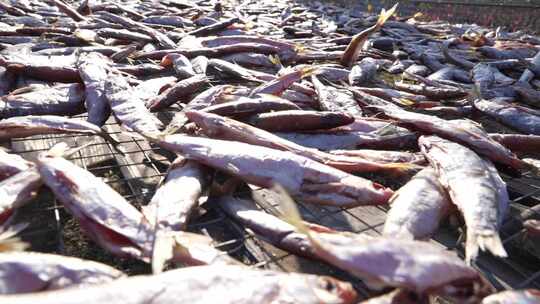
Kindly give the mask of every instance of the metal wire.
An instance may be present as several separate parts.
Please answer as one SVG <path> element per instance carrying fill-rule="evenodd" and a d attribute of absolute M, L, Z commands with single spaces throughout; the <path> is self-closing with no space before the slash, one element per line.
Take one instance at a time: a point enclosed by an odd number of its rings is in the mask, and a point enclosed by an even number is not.
<path fill-rule="evenodd" d="M 121 143 L 130 145 L 133 149 L 127 152 L 125 158 L 109 144 L 96 137 L 96 142 L 68 158 L 94 174 L 103 178 L 109 185 L 120 187 L 125 198 L 137 206 L 148 202 L 155 189 L 144 189 L 139 186 L 142 181 L 152 180 L 152 188 L 166 173 L 166 168 L 161 168 L 157 163 L 171 160 L 165 157 L 160 149 L 146 144 L 142 140 L 134 138 L 122 139 Z M 188 226 L 188 230 L 207 233 L 216 240 L 215 246 L 240 259 L 252 267 L 278 269 L 286 271 L 295 271 L 287 261 L 296 257 L 271 247 L 258 237 L 227 217 L 223 211 L 217 206 L 199 218 L 194 219 Z M 387 212 L 387 208 L 378 206 L 349 208 L 351 209 L 300 204 L 300 209 L 306 220 L 344 230 L 375 235 L 379 235 L 385 218 L 380 216 Z M 529 254 L 526 260 L 514 259 L 498 259 L 484 256 L 474 265 L 498 288 L 540 288 L 540 263 L 539 258 Z M 54 227 L 36 227 L 25 232 L 25 237 L 31 241 L 38 238 L 40 234 L 56 233 L 56 252 L 64 253 L 63 235 L 67 229 L 64 224 L 72 218 L 50 195 L 53 201 L 49 204 L 40 201 L 41 207 L 35 209 L 32 214 L 41 213 L 51 214 L 54 219 Z M 12 151 L 23 156 L 48 150 L 56 142 L 83 138 L 88 136 L 61 134 L 63 135 L 47 135 L 13 140 L 12 145 L 17 143 L 18 150 Z M 511 184 L 530 188 L 531 192 L 523 193 L 514 189 L 513 203 L 527 210 L 540 202 L 540 184 L 530 184 L 537 179 L 527 175 L 521 178 L 503 177 Z M 439 236 L 434 238 L 436 243 L 450 250 L 455 250 L 463 257 L 462 246 L 455 246 L 457 235 L 451 233 L 450 241 L 441 242 Z M 331 275 L 352 280 L 360 293 L 366 296 L 370 293 L 361 282 L 338 270 L 332 269 Z M 126 176 L 121 171 L 131 167 L 145 167 L 144 175 L 132 177 Z M 262 210 L 275 215 L 279 214 L 279 206 L 257 202 Z M 520 239 L 524 232 L 519 231 L 511 235 L 506 235 L 502 241 L 508 244 Z M 115 123 L 108 123 L 110 134 L 114 136 L 122 134 Z M 510 276 L 514 278 L 511 282 L 499 274 L 499 267 L 512 272 Z M 315 262 L 306 262 L 312 264 L 314 269 L 327 269 L 328 266 Z M 91 164 L 90 159 L 103 158 L 104 162 Z M 33 147 L 33 142 L 45 143 L 45 146 Z M 130 156 L 138 156 L 138 160 L 132 161 Z M 24 149 L 20 149 L 21 143 L 27 143 Z M 107 172 L 111 172 L 116 176 L 111 177 Z M 94 154 L 87 152 L 91 148 Z M 227 231 L 216 232 L 223 229 Z M 443 239 L 449 239 L 446 235 Z"/>

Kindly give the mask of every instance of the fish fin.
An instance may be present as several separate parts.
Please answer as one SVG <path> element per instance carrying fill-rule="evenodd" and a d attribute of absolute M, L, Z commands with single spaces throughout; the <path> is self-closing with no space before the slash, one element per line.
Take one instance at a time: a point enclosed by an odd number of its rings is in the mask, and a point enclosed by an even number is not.
<path fill-rule="evenodd" d="M 303 233 L 309 236 L 310 230 L 307 226 L 302 219 L 295 202 L 281 185 L 275 184 L 272 188 L 273 191 L 278 194 L 280 198 L 279 202 L 282 209 L 282 214 L 281 218 L 288 223 L 297 228 L 300 233 Z"/>
<path fill-rule="evenodd" d="M 173 256 L 173 250 L 176 242 L 174 236 L 168 233 L 163 233 L 156 230 L 152 251 L 152 256 L 151 260 L 152 270 L 154 274 L 161 273 L 165 265 Z"/>
<path fill-rule="evenodd" d="M 382 9 L 376 24 L 377 28 L 381 28 L 384 24 L 395 12 L 397 8 L 399 3 L 396 3 L 392 8 L 387 11 L 384 9 Z"/>
<path fill-rule="evenodd" d="M 392 98 L 392 100 L 401 105 L 408 106 L 408 107 L 413 106 L 417 103 L 416 102 L 410 99 L 404 98 Z"/>
<path fill-rule="evenodd" d="M 416 172 L 424 168 L 423 166 L 420 166 L 416 164 L 406 163 L 389 163 L 387 164 L 383 164 L 382 167 L 393 170 L 396 173 L 402 174 L 406 174 Z"/>
<path fill-rule="evenodd" d="M 310 76 L 315 75 L 319 73 L 319 71 L 318 67 L 314 66 L 308 66 L 304 67 L 299 70 L 301 75 L 301 78 L 304 78 Z"/>
<path fill-rule="evenodd" d="M 15 236 L 28 227 L 29 223 L 21 223 L 14 225 L 10 226 L 6 229 L 0 233 L 0 252 L 13 251 L 23 251 L 29 247 L 31 245 L 25 242 L 24 242 L 19 238 Z"/>
<path fill-rule="evenodd" d="M 65 142 L 61 142 L 56 144 L 45 153 L 48 155 L 54 157 L 60 157 L 64 156 L 66 152 L 70 149 L 67 143 Z"/>
<path fill-rule="evenodd" d="M 466 244 L 466 256 L 465 261 L 470 265 L 472 261 L 478 256 L 479 250 L 488 251 L 494 255 L 498 257 L 506 258 L 507 256 L 506 250 L 504 248 L 500 237 L 497 232 L 491 231 L 487 231 L 480 234 L 475 232 L 468 228 Z"/>

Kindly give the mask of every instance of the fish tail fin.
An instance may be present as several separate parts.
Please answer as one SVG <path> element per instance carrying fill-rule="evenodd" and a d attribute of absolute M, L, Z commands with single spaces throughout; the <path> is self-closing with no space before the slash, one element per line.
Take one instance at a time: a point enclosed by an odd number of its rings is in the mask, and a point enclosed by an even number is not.
<path fill-rule="evenodd" d="M 280 198 L 279 202 L 282 209 L 282 214 L 281 218 L 288 223 L 292 225 L 297 228 L 300 233 L 303 233 L 309 236 L 310 229 L 307 226 L 302 219 L 298 209 L 295 202 L 281 185 L 277 184 L 272 187 L 272 190 L 278 194 Z"/>
<path fill-rule="evenodd" d="M 466 256 L 465 261 L 470 265 L 472 261 L 478 256 L 479 250 L 488 251 L 494 255 L 498 257 L 507 258 L 507 253 L 503 246 L 501 239 L 497 232 L 493 231 L 487 231 L 480 234 L 476 232 L 467 232 L 466 248 Z"/>
<path fill-rule="evenodd" d="M 397 8 L 399 3 L 396 3 L 392 8 L 387 11 L 384 9 L 382 9 L 376 24 L 377 28 L 381 28 L 384 24 L 395 12 Z"/>
<path fill-rule="evenodd" d="M 19 238 L 15 236 L 21 232 L 21 231 L 28 227 L 29 223 L 21 223 L 9 227 L 5 230 L 0 233 L 0 252 L 15 251 L 23 251 L 31 245 L 23 241 Z"/>
<path fill-rule="evenodd" d="M 425 167 L 416 164 L 408 163 L 389 163 L 387 164 L 383 164 L 382 166 L 383 168 L 391 170 L 396 173 L 403 174 L 407 174 L 419 171 L 420 170 Z"/>
<path fill-rule="evenodd" d="M 169 233 L 164 233 L 157 230 L 157 226 L 155 226 L 156 231 L 152 248 L 151 264 L 152 268 L 152 272 L 155 274 L 161 273 L 165 265 L 173 256 L 173 249 L 176 242 L 174 236 Z"/>
<path fill-rule="evenodd" d="M 301 68 L 299 71 L 301 76 L 299 77 L 304 78 L 312 75 L 316 75 L 319 71 L 319 69 L 315 66 L 308 66 Z"/>
<path fill-rule="evenodd" d="M 71 155 L 91 145 L 95 144 L 95 140 L 90 140 L 75 148 L 70 148 L 68 144 L 65 142 L 60 142 L 56 144 L 45 153 L 47 155 L 53 157 L 66 157 Z"/>

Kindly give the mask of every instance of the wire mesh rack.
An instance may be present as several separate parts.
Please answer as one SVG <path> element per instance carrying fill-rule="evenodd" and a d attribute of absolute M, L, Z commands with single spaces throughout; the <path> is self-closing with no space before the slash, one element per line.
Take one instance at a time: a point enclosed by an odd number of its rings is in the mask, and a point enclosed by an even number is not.
<path fill-rule="evenodd" d="M 149 202 L 159 181 L 166 173 L 167 167 L 175 156 L 152 145 L 144 140 L 126 135 L 111 118 L 105 126 L 107 132 L 121 143 L 124 153 L 120 153 L 100 137 L 84 135 L 46 135 L 11 140 L 11 151 L 31 161 L 40 153 L 48 150 L 56 143 L 64 141 L 73 148 L 88 143 L 85 148 L 67 158 L 101 178 L 135 206 L 139 207 Z M 540 217 L 535 208 L 540 202 L 540 178 L 527 174 L 518 178 L 505 175 L 512 200 L 512 210 L 501 232 L 510 255 L 509 259 L 499 259 L 483 254 L 474 265 L 497 289 L 540 288 L 540 250 L 534 246 L 534 240 L 528 239 L 521 225 L 524 217 Z M 337 269 L 322 263 L 294 256 L 265 243 L 262 239 L 228 217 L 220 207 L 210 201 L 202 206 L 188 225 L 189 231 L 205 234 L 215 239 L 215 246 L 248 265 L 261 268 L 329 275 L 353 282 L 361 296 L 373 295 L 360 281 Z M 44 186 L 37 199 L 17 212 L 16 222 L 26 222 L 31 225 L 22 233 L 22 238 L 30 243 L 34 251 L 63 254 L 102 262 L 118 268 L 129 274 L 150 273 L 150 267 L 142 262 L 114 257 L 84 237 L 77 223 Z M 387 208 L 379 206 L 356 207 L 348 209 L 299 203 L 300 210 L 306 220 L 340 230 L 379 235 L 385 220 Z M 431 242 L 450 250 L 455 250 L 463 257 L 463 247 L 458 243 L 459 234 L 456 229 L 445 224 Z M 275 215 L 279 214 L 279 204 L 269 191 L 264 189 L 253 189 L 252 196 L 258 207 L 267 212 Z"/>

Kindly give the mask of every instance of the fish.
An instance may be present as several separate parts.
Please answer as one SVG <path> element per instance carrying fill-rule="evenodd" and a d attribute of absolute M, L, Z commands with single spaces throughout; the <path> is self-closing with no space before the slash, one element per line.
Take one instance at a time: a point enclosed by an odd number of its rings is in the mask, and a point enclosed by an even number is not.
<path fill-rule="evenodd" d="M 187 33 L 186 32 L 187 35 L 196 36 L 206 36 L 214 33 L 219 32 L 236 23 L 240 22 L 240 19 L 238 17 L 234 17 L 222 21 L 216 22 L 212 24 L 206 26 L 200 27 L 194 30 Z"/>
<path fill-rule="evenodd" d="M 406 163 L 417 164 L 422 165 L 427 163 L 424 156 L 420 153 L 407 152 L 403 151 L 386 151 L 380 150 L 360 149 L 358 150 L 330 150 L 327 152 L 336 155 L 341 155 L 345 156 L 358 157 L 364 159 L 382 163 Z"/>
<path fill-rule="evenodd" d="M 14 217 L 16 210 L 32 201 L 36 196 L 42 184 L 42 181 L 40 176 L 33 165 L 26 169 L 5 179 L 0 182 L 0 226 L 8 225 Z"/>
<path fill-rule="evenodd" d="M 250 269 L 244 266 L 226 266 L 216 265 L 212 266 L 187 267 L 169 271 L 156 275 L 142 275 L 119 279 L 113 282 L 80 288 L 72 288 L 51 292 L 34 293 L 22 295 L 0 296 L 0 301 L 16 304 L 26 303 L 47 304 L 51 303 L 60 304 L 75 304 L 105 302 L 115 304 L 138 304 L 149 303 L 160 304 L 176 302 L 205 303 L 219 299 L 220 303 L 246 304 L 255 302 L 262 304 L 280 303 L 290 301 L 300 304 L 354 304 L 357 296 L 351 284 L 329 277 L 295 273 L 287 273 L 275 271 Z"/>
<path fill-rule="evenodd" d="M 167 67 L 172 66 L 177 76 L 180 80 L 192 77 L 196 75 L 192 65 L 188 58 L 181 54 L 168 54 L 161 59 L 160 65 Z"/>
<path fill-rule="evenodd" d="M 226 172 L 246 182 L 264 187 L 268 187 L 277 182 L 284 185 L 294 196 L 303 201 L 308 203 L 339 206 L 355 206 L 367 204 L 385 204 L 394 191 L 369 180 L 355 176 L 304 157 L 288 152 L 238 142 L 195 137 L 178 134 L 146 138 L 164 149 L 181 154 L 185 157 L 199 162 L 210 167 Z"/>
<path fill-rule="evenodd" d="M 289 151 L 316 161 L 329 166 L 348 172 L 364 172 L 383 171 L 397 173 L 415 168 L 413 164 L 398 163 L 390 162 L 379 162 L 375 158 L 370 159 L 366 157 L 357 157 L 354 155 L 338 155 L 327 153 L 313 149 L 307 148 L 281 138 L 267 131 L 250 126 L 246 124 L 213 114 L 194 111 L 188 111 L 186 114 L 187 118 L 201 128 L 202 133 L 209 137 L 242 142 L 284 151 Z"/>
<path fill-rule="evenodd" d="M 448 194 L 439 181 L 436 172 L 432 168 L 428 167 L 418 173 L 409 181 L 396 192 L 389 202 L 391 207 L 387 215 L 383 229 L 383 235 L 403 239 L 413 239 L 422 240 L 429 239 L 436 231 L 440 223 L 450 212 L 452 205 Z"/>
<path fill-rule="evenodd" d="M 16 154 L 8 153 L 1 149 L 0 150 L 0 181 L 2 181 L 9 177 L 26 170 L 32 166 L 32 163 L 26 160 L 20 156 Z"/>
<path fill-rule="evenodd" d="M 10 94 L 0 98 L 0 119 L 2 119 L 19 116 L 34 115 L 76 115 L 84 113 L 84 101 L 85 97 L 83 85 L 77 84 L 69 84 L 67 85 L 60 85 L 49 88 L 45 88 L 19 94 Z"/>
<path fill-rule="evenodd" d="M 237 100 L 228 102 L 220 103 L 201 109 L 200 111 L 217 114 L 223 116 L 243 116 L 261 113 L 292 110 L 300 110 L 300 107 L 286 99 L 280 98 L 274 95 L 260 94 L 252 98 L 244 97 L 239 97 Z"/>
<path fill-rule="evenodd" d="M 421 136 L 418 141 L 422 152 L 436 171 L 442 186 L 447 190 L 451 200 L 458 208 L 463 215 L 467 229 L 465 250 L 466 254 L 465 260 L 469 263 L 477 257 L 479 250 L 488 251 L 499 257 L 506 257 L 507 255 L 500 238 L 498 230 L 507 212 L 509 200 L 506 184 L 499 175 L 493 164 L 488 160 L 482 158 L 472 150 L 457 143 L 434 136 Z"/>
<path fill-rule="evenodd" d="M 348 81 L 351 86 L 355 86 L 361 84 L 365 84 L 370 82 L 374 79 L 377 74 L 378 66 L 377 62 L 372 58 L 367 57 L 362 59 L 359 63 L 353 66 L 348 77 Z"/>
<path fill-rule="evenodd" d="M 269 94 L 279 96 L 295 82 L 300 80 L 305 77 L 309 76 L 316 72 L 316 68 L 310 67 L 305 67 L 298 70 L 290 70 L 278 77 L 253 89 L 250 94 L 250 96 L 254 96 L 258 94 Z"/>
<path fill-rule="evenodd" d="M 204 75 L 196 75 L 189 78 L 180 81 L 164 91 L 159 95 L 151 101 L 149 103 L 149 107 L 150 111 L 155 111 L 164 109 L 190 95 L 201 88 L 205 84 L 208 82 L 208 78 Z"/>
<path fill-rule="evenodd" d="M 81 79 L 82 79 L 85 87 L 85 106 L 88 112 L 88 121 L 98 126 L 103 126 L 107 120 L 111 113 L 110 106 L 106 98 L 104 85 L 107 78 L 111 63 L 109 59 L 98 53 L 84 53 L 79 55 L 77 65 Z"/>
<path fill-rule="evenodd" d="M 304 131 L 308 130 L 329 129 L 349 124 L 354 122 L 354 117 L 350 114 L 341 112 L 319 111 L 289 110 L 285 110 L 283 111 L 255 114 L 249 118 L 249 123 L 255 127 L 269 131 L 285 132 Z"/>
<path fill-rule="evenodd" d="M 75 287 L 79 288 L 96 284 L 106 284 L 118 279 L 126 277 L 124 273 L 110 266 L 96 262 L 77 258 L 51 254 L 32 252 L 6 252 L 0 254 L 0 295 L 36 293 L 55 290 L 59 290 L 70 287 Z M 23 282 L 22 280 L 13 278 L 24 278 Z"/>
<path fill-rule="evenodd" d="M 294 202 L 288 195 L 285 189 L 278 184 L 275 188 L 281 195 L 280 204 L 283 209 L 283 219 L 307 235 L 312 247 L 317 255 L 326 262 L 341 269 L 362 280 L 370 288 L 379 290 L 385 287 L 392 287 L 401 288 L 421 295 L 434 294 L 449 296 L 463 299 L 483 290 L 483 284 L 477 271 L 467 265 L 456 255 L 427 242 L 378 236 L 376 237 L 365 234 L 339 231 L 312 229 L 308 226 L 304 225 Z"/>
<path fill-rule="evenodd" d="M 52 191 L 56 197 L 63 205 L 65 209 L 77 219 L 84 233 L 104 249 L 120 257 L 132 257 L 149 262 L 153 248 L 154 235 L 152 227 L 147 219 L 134 207 L 102 180 L 88 171 L 57 155 L 54 150 L 40 155 L 36 162 L 37 168 L 42 180 Z"/>
<path fill-rule="evenodd" d="M 73 56 L 51 55 L 39 54 L 39 51 L 31 54 L 18 54 L 11 56 L 0 56 L 0 66 L 5 66 L 7 70 L 17 75 L 22 75 L 46 81 L 51 81 L 69 83 L 79 83 L 81 80 L 78 70 L 74 66 L 77 58 Z"/>
<path fill-rule="evenodd" d="M 529 135 L 540 135 L 540 110 L 531 109 L 517 104 L 513 104 L 499 98 L 495 98 L 490 100 L 480 99 L 474 101 L 474 107 L 479 111 L 522 133 Z"/>
<path fill-rule="evenodd" d="M 149 221 L 155 225 L 157 224 L 161 230 L 170 231 L 178 231 L 185 230 L 191 214 L 199 204 L 199 200 L 209 188 L 209 181 L 208 170 L 203 166 L 195 162 L 186 160 L 182 157 L 178 157 L 171 165 L 168 170 L 166 178 L 161 185 L 156 191 L 149 203 L 142 208 L 142 212 Z M 178 189 L 183 189 L 179 193 Z"/>
<path fill-rule="evenodd" d="M 404 125 L 409 125 L 422 132 L 435 135 L 464 144 L 476 152 L 488 158 L 493 161 L 507 165 L 518 170 L 526 169 L 528 166 L 509 150 L 489 137 L 489 136 L 481 126 L 469 120 L 464 119 L 456 120 L 446 120 L 428 115 L 424 114 L 411 112 L 401 109 L 396 106 L 371 106 L 381 110 L 387 116 L 398 121 Z"/>
<path fill-rule="evenodd" d="M 490 133 L 489 136 L 493 139 L 499 142 L 506 147 L 512 151 L 516 151 L 529 153 L 533 153 L 540 150 L 540 136 L 536 135 L 510 134 L 504 134 Z"/>
<path fill-rule="evenodd" d="M 126 130 L 135 132 L 154 133 L 160 133 L 160 130 L 163 126 L 160 120 L 151 114 L 142 101 L 135 95 L 131 94 L 132 88 L 124 77 L 110 74 L 109 78 L 105 83 L 105 93 L 112 110 L 112 112 L 116 118 Z"/>
<path fill-rule="evenodd" d="M 0 120 L 0 140 L 5 140 L 13 138 L 18 138 L 46 134 L 69 133 L 92 135 L 102 135 L 103 131 L 96 125 L 80 119 L 72 118 L 67 118 L 63 116 L 47 115 L 36 116 L 32 115 L 25 116 L 15 117 Z"/>
<path fill-rule="evenodd" d="M 345 112 L 354 115 L 362 116 L 363 111 L 356 101 L 353 97 L 353 93 L 348 90 L 335 88 L 331 86 L 324 85 L 317 77 L 318 76 L 312 75 L 311 80 L 317 93 L 318 100 L 320 109 L 326 111 Z"/>
<path fill-rule="evenodd" d="M 515 303 L 530 304 L 540 303 L 540 291 L 536 289 L 525 289 L 523 290 L 510 290 L 504 291 L 491 295 L 487 297 L 482 300 L 481 304 L 511 304 Z"/>
<path fill-rule="evenodd" d="M 370 35 L 380 30 L 384 24 L 395 12 L 397 8 L 397 4 L 387 11 L 383 9 L 380 14 L 378 19 L 376 23 L 372 26 L 353 36 L 351 40 L 343 54 L 340 59 L 341 64 L 346 67 L 351 67 L 358 58 L 360 51 Z"/>
<path fill-rule="evenodd" d="M 216 202 L 226 213 L 229 216 L 240 223 L 246 228 L 250 229 L 267 242 L 281 249 L 293 254 L 313 259 L 318 259 L 306 235 L 298 231 L 296 227 L 277 217 L 261 210 L 257 209 L 252 201 L 241 199 L 228 195 L 218 197 Z"/>

